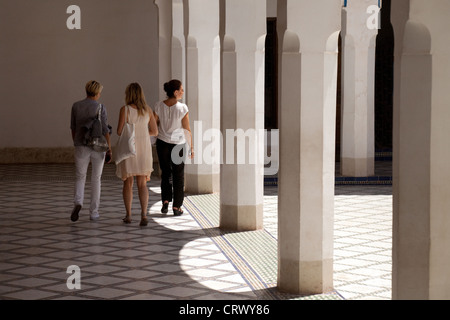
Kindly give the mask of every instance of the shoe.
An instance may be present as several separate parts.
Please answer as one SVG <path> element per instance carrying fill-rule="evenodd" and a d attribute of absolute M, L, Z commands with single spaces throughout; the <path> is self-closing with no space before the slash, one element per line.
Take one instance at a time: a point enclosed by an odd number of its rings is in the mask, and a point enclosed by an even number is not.
<path fill-rule="evenodd" d="M 98 215 L 94 216 L 90 216 L 90 220 L 92 221 L 96 221 L 99 220 L 100 216 Z"/>
<path fill-rule="evenodd" d="M 177 209 L 173 209 L 174 216 L 180 216 L 184 213 L 181 208 Z"/>
<path fill-rule="evenodd" d="M 161 213 L 168 213 L 168 210 L 169 202 L 165 202 L 164 204 L 163 202 L 163 206 L 161 210 Z"/>
<path fill-rule="evenodd" d="M 131 221 L 131 216 L 127 216 L 129 215 L 125 216 L 125 218 L 123 218 L 123 222 L 126 224 L 130 224 L 132 220 Z"/>
<path fill-rule="evenodd" d="M 82 207 L 81 205 L 76 205 L 73 210 L 71 216 L 71 221 L 74 222 L 78 220 L 79 218 L 79 213 Z"/>

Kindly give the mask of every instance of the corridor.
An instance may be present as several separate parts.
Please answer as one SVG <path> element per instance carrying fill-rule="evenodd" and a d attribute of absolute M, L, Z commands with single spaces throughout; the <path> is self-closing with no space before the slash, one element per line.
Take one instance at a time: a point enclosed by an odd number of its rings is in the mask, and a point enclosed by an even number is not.
<path fill-rule="evenodd" d="M 121 191 L 122 182 L 115 177 L 113 164 L 105 166 L 102 183 L 101 218 L 97 221 L 90 221 L 86 208 L 81 211 L 80 219 L 74 224 L 70 220 L 74 180 L 73 165 L 0 165 L 0 213 L 2 222 L 0 228 L 0 299 L 50 300 L 57 299 L 72 299 L 225 300 L 285 300 L 289 299 L 350 300 L 391 300 L 392 195 L 390 185 L 370 185 L 338 184 L 335 193 L 334 262 L 334 291 L 322 295 L 302 296 L 283 294 L 276 289 L 277 265 L 277 186 L 266 186 L 264 202 L 264 230 L 247 232 L 223 232 L 218 229 L 219 213 L 219 194 L 187 196 L 185 202 L 185 214 L 180 217 L 160 214 L 159 183 L 157 179 L 149 183 L 150 195 L 149 226 L 139 228 L 139 204 L 136 191 L 133 204 L 135 220 L 129 225 L 124 225 L 121 220 L 124 214 Z M 80 268 L 80 289 L 69 289 L 66 282 L 72 273 L 67 273 L 67 268 L 74 265 Z M 88 176 L 85 207 L 89 200 L 89 180 Z"/>

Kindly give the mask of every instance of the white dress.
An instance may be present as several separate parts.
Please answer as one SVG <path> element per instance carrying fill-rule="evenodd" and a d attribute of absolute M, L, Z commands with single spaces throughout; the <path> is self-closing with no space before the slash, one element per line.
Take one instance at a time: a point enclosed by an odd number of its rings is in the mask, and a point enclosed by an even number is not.
<path fill-rule="evenodd" d="M 116 175 L 123 180 L 125 180 L 130 177 L 137 176 L 146 176 L 147 181 L 150 181 L 150 176 L 153 170 L 153 163 L 151 139 L 150 138 L 148 126 L 149 120 L 149 114 L 148 112 L 141 116 L 138 113 L 137 109 L 128 106 L 129 114 L 128 123 L 135 123 L 135 134 L 136 156 L 125 159 L 118 164 L 116 168 Z"/>

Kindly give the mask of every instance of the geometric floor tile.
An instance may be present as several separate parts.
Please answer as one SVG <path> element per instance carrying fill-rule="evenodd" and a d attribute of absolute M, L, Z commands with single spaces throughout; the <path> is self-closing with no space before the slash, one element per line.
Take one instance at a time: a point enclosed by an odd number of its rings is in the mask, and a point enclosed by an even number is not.
<path fill-rule="evenodd" d="M 389 300 L 391 293 L 391 270 L 392 188 L 388 185 L 340 185 L 335 188 L 335 208 L 334 277 L 335 291 L 318 296 L 297 296 L 282 294 L 276 289 L 277 257 L 277 186 L 265 186 L 264 209 L 264 230 L 234 233 L 222 232 L 218 227 L 219 194 L 205 195 L 187 195 L 184 203 L 185 215 L 178 217 L 160 214 L 160 182 L 155 178 L 149 184 L 149 224 L 146 228 L 139 227 L 139 201 L 136 190 L 133 202 L 133 222 L 129 225 L 123 224 L 124 210 L 122 196 L 122 182 L 114 176 L 114 166 L 106 165 L 102 179 L 101 212 L 99 221 L 90 221 L 87 209 L 82 209 L 79 221 L 72 223 L 69 218 L 73 203 L 74 165 L 0 165 L 0 299 L 49 300 L 53 299 L 194 300 L 285 300 L 292 299 L 307 300 L 376 299 Z M 78 266 L 80 271 L 76 280 L 80 281 L 81 289 L 69 288 L 67 281 L 73 275 L 68 266 Z M 87 178 L 85 204 L 89 203 L 90 182 Z"/>

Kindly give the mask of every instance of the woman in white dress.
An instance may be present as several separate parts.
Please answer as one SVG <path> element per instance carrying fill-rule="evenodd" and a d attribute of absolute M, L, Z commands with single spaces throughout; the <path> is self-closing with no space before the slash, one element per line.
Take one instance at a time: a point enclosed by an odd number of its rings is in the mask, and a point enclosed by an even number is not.
<path fill-rule="evenodd" d="M 126 224 L 131 223 L 131 211 L 133 195 L 133 185 L 134 177 L 136 177 L 141 208 L 141 217 L 140 226 L 146 226 L 148 222 L 146 217 L 148 204 L 148 194 L 147 181 L 149 181 L 153 168 L 152 146 L 150 136 L 157 136 L 158 130 L 156 120 L 152 110 L 147 104 L 145 98 L 142 88 L 138 83 L 132 83 L 126 87 L 125 97 L 126 105 L 121 108 L 117 130 L 118 135 L 121 135 L 126 121 L 135 124 L 135 133 L 136 155 L 126 159 L 117 164 L 116 171 L 116 175 L 123 180 L 123 198 L 126 211 L 126 215 L 123 220 Z"/>

